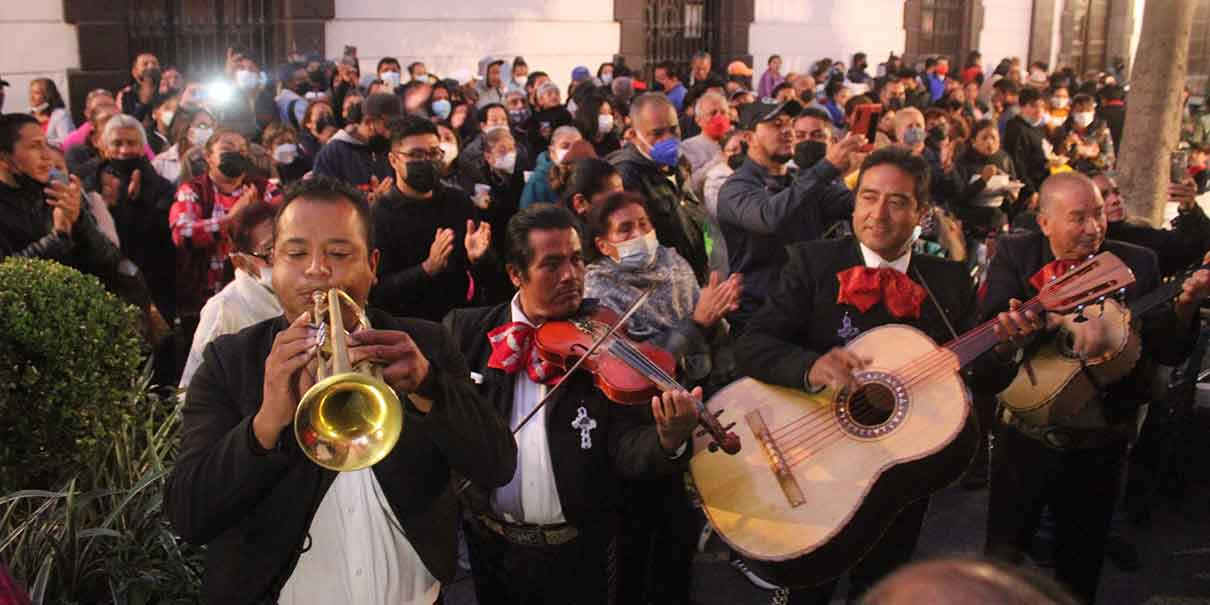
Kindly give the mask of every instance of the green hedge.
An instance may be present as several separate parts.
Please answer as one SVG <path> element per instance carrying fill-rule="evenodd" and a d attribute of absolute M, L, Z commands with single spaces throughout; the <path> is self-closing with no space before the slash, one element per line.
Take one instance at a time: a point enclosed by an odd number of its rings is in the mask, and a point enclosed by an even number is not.
<path fill-rule="evenodd" d="M 28 488 L 49 489 L 56 486 L 66 477 L 74 475 L 108 451 L 113 428 L 120 427 L 136 413 L 137 385 L 146 350 L 138 328 L 138 311 L 105 290 L 97 279 L 52 261 L 10 258 L 0 264 L 0 494 Z"/>

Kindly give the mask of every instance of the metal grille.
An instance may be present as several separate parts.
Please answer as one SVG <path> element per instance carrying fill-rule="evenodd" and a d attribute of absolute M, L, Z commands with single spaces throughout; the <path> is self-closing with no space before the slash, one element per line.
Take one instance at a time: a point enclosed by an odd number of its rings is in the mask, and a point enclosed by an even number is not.
<path fill-rule="evenodd" d="M 1079 75 L 1087 71 L 1104 69 L 1108 63 L 1106 59 L 1109 18 L 1109 0 L 1072 0 L 1069 6 L 1072 13 L 1072 30 L 1070 34 L 1070 52 L 1062 58 L 1063 63 L 1072 67 Z"/>
<path fill-rule="evenodd" d="M 275 46 L 273 0 L 131 0 L 128 18 L 131 62 L 139 52 L 152 52 L 158 56 L 162 65 L 175 65 L 190 74 L 202 74 L 222 71 L 225 65 L 227 49 L 233 46 L 244 47 L 267 71 L 267 63 L 280 57 Z"/>
<path fill-rule="evenodd" d="M 692 55 L 699 51 L 716 52 L 718 26 L 717 22 L 719 11 L 716 5 L 719 0 L 647 0 L 643 13 L 643 22 L 646 44 L 646 64 L 643 71 L 646 79 L 651 80 L 655 65 L 665 61 L 672 61 L 682 78 L 686 78 L 689 71 Z"/>
<path fill-rule="evenodd" d="M 921 20 L 919 32 L 919 46 L 913 54 L 920 56 L 943 56 L 949 59 L 951 66 L 960 65 L 962 59 L 959 55 L 964 15 L 964 8 L 962 0 L 922 0 L 921 5 Z"/>
<path fill-rule="evenodd" d="M 1187 80 L 1192 92 L 1196 95 L 1204 95 L 1207 91 L 1208 76 L 1210 76 L 1210 0 L 1198 0 L 1190 40 L 1188 59 L 1188 73 Z"/>

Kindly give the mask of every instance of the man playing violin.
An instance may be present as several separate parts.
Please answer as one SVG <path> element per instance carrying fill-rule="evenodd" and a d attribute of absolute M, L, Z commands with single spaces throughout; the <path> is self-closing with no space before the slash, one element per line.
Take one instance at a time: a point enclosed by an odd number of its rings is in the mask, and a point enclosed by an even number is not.
<path fill-rule="evenodd" d="M 516 214 L 507 225 L 508 273 L 518 292 L 510 302 L 492 307 L 452 311 L 444 320 L 467 359 L 479 391 L 515 431 L 519 459 L 512 480 L 501 489 L 487 490 L 474 486 L 464 492 L 467 538 L 478 601 L 482 604 L 606 604 L 610 593 L 610 545 L 615 527 L 616 478 L 660 478 L 684 472 L 693 446 L 688 442 L 697 423 L 696 405 L 688 392 L 668 392 L 644 405 L 626 407 L 610 402 L 595 385 L 593 376 L 584 370 L 570 374 L 544 360 L 534 343 L 535 327 L 592 312 L 595 303 L 583 300 L 585 266 L 575 220 L 567 208 L 538 203 Z M 540 402 L 555 388 L 554 395 L 539 409 Z"/>
<path fill-rule="evenodd" d="M 1129 441 L 1135 436 L 1139 406 L 1146 401 L 1150 376 L 1148 359 L 1171 365 L 1181 363 L 1194 347 L 1196 310 L 1210 292 L 1210 272 L 1201 269 L 1185 280 L 1174 304 L 1161 307 L 1136 320 L 1142 341 L 1143 357 L 1131 373 L 1114 384 L 1094 384 L 1099 391 L 1091 401 L 1068 401 L 1056 404 L 1048 425 L 1035 424 L 1006 410 L 996 428 L 995 453 L 993 457 L 987 543 L 988 553 L 1018 563 L 1028 548 L 1044 507 L 1049 506 L 1055 521 L 1055 566 L 1057 579 L 1088 604 L 1095 598 L 1108 530 L 1116 502 L 1118 481 Z M 1107 222 L 1105 203 L 1094 181 L 1077 172 L 1050 176 L 1041 187 L 1038 222 L 1041 232 L 1002 237 L 988 270 L 986 295 L 981 308 L 989 315 L 1006 309 L 1016 301 L 1032 298 L 1044 284 L 1090 256 L 1106 250 L 1116 255 L 1133 271 L 1136 281 L 1125 293 L 1126 303 L 1158 287 L 1160 274 L 1155 251 L 1106 238 Z M 1067 324 L 1074 338 L 1073 352 L 1085 359 L 1097 358 L 1107 351 L 1106 324 L 1093 307 L 1083 312 L 1083 320 Z M 1052 339 L 1062 317 L 1053 314 L 1046 319 L 1049 334 L 1039 335 L 1036 344 Z"/>
<path fill-rule="evenodd" d="M 349 335 L 349 361 L 355 366 L 366 359 L 383 367 L 382 376 L 404 402 L 404 430 L 396 446 L 377 465 L 358 471 L 335 473 L 309 461 L 298 446 L 291 426 L 300 397 L 314 382 L 316 323 L 327 318 L 311 317 L 313 293 L 339 288 L 364 308 L 378 261 L 369 206 L 359 192 L 339 180 L 319 177 L 299 182 L 287 192 L 275 219 L 271 261 L 273 286 L 285 314 L 210 342 L 185 397 L 180 455 L 168 481 L 164 506 L 171 524 L 186 541 L 207 546 L 203 593 L 206 603 L 356 604 L 429 605 L 437 601 L 440 582 L 453 580 L 457 548 L 457 502 L 450 485 L 451 469 L 486 488 L 504 484 L 513 474 L 516 450 L 508 430 L 468 381 L 466 363 L 440 325 L 415 319 L 396 319 L 371 308 L 368 313 L 372 327 Z"/>
<path fill-rule="evenodd" d="M 962 264 L 911 252 L 915 228 L 928 210 L 928 164 L 904 149 L 885 148 L 868 155 L 859 172 L 852 225 L 855 238 L 799 243 L 788 248 L 788 262 L 765 304 L 753 317 L 735 349 L 741 372 L 764 382 L 814 393 L 829 388 L 837 390 L 856 386 L 854 374 L 873 362 L 846 349 L 844 345 L 869 329 L 888 324 L 905 324 L 919 329 L 940 344 L 975 326 L 975 299 L 973 285 Z M 896 567 L 911 559 L 930 498 L 915 500 L 898 514 L 876 545 L 850 570 L 850 595 L 859 595 Z M 1002 313 L 996 330 L 1002 342 L 971 364 L 965 375 L 970 388 L 982 393 L 996 393 L 1010 383 L 1003 376 L 1022 336 L 1040 328 L 1038 316 L 1013 310 Z M 819 586 L 789 591 L 788 603 L 828 603 L 835 588 L 835 580 Z M 977 431 L 972 413 L 962 440 L 973 446 L 954 455 L 959 466 L 969 463 Z"/>

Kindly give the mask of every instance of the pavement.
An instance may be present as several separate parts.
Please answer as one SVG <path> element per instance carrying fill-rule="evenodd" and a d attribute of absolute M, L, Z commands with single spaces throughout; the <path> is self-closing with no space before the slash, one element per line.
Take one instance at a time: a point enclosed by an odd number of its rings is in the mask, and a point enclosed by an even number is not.
<path fill-rule="evenodd" d="M 1150 518 L 1142 524 L 1120 523 L 1122 534 L 1138 548 L 1143 568 L 1131 573 L 1120 571 L 1107 559 L 1103 570 L 1097 605 L 1210 605 L 1210 470 L 1196 467 L 1191 486 L 1181 494 L 1158 495 L 1153 499 Z M 945 555 L 980 554 L 984 541 L 988 496 L 988 490 L 968 491 L 955 486 L 934 495 L 915 557 L 921 559 Z M 693 599 L 697 605 L 762 605 L 770 602 L 770 593 L 756 588 L 729 565 L 726 550 L 716 536 L 695 560 Z M 445 605 L 476 605 L 470 578 L 464 572 L 446 591 Z M 1210 460 L 1210 445 L 1206 445 L 1189 464 Z M 843 584 L 832 601 L 842 605 Z"/>

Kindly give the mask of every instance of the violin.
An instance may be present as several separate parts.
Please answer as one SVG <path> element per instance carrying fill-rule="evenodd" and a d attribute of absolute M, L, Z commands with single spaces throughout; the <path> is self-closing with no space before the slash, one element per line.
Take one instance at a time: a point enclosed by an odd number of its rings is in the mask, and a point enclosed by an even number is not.
<path fill-rule="evenodd" d="M 614 329 L 620 320 L 617 312 L 598 305 L 590 313 L 565 320 L 547 321 L 535 330 L 535 345 L 542 359 L 565 370 L 577 364 L 594 375 L 596 385 L 608 399 L 622 405 L 643 405 L 662 392 L 676 390 L 690 391 L 675 381 L 675 360 L 668 352 L 650 343 L 634 342 L 621 327 Z M 733 425 L 723 427 L 702 401 L 694 397 L 698 413 L 698 424 L 711 435 L 710 451 L 722 450 L 731 455 L 738 453 L 741 446 L 739 438 L 734 432 L 729 432 Z M 592 351 L 592 346 L 604 337 L 603 341 Z"/>

